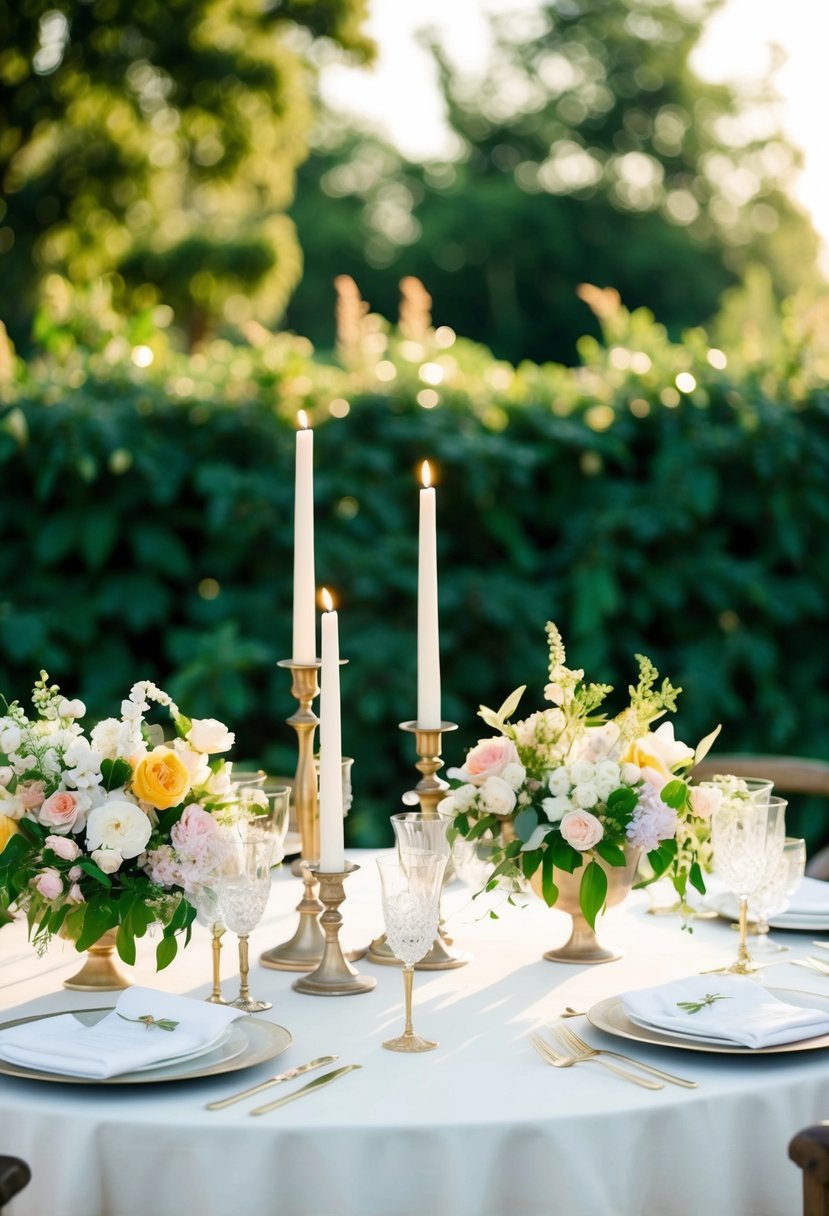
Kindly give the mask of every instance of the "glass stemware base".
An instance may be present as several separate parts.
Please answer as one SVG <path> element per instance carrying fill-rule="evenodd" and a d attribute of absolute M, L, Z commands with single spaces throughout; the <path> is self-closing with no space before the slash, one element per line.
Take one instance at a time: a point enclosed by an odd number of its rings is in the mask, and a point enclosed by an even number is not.
<path fill-rule="evenodd" d="M 405 965 L 403 969 L 404 991 L 406 1017 L 404 1033 L 396 1038 L 382 1042 L 383 1047 L 388 1050 L 403 1053 L 419 1053 L 433 1050 L 439 1046 L 438 1042 L 427 1040 L 413 1031 L 412 1018 L 412 999 L 413 965 Z"/>

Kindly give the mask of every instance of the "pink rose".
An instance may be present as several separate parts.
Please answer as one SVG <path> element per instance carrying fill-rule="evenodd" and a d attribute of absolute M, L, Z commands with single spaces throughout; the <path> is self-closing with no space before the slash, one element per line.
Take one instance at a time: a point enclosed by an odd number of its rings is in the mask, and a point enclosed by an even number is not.
<path fill-rule="evenodd" d="M 593 847 L 602 839 L 604 833 L 602 825 L 596 816 L 584 810 L 568 812 L 560 821 L 560 829 L 562 837 L 574 848 L 579 851 L 584 851 Z"/>
<path fill-rule="evenodd" d="M 41 896 L 50 901 L 57 899 L 63 892 L 63 882 L 60 873 L 51 867 L 43 870 L 34 882 L 35 887 Z"/>
<path fill-rule="evenodd" d="M 481 785 L 488 777 L 500 777 L 507 766 L 511 764 L 520 764 L 518 753 L 513 741 L 505 737 L 496 737 L 491 739 L 481 741 L 468 752 L 464 765 L 461 769 L 455 770 L 450 774 L 465 782 Z"/>
<path fill-rule="evenodd" d="M 74 882 L 70 887 L 67 893 L 67 901 L 76 904 L 86 902 L 78 884 Z"/>
<path fill-rule="evenodd" d="M 66 837 L 57 835 L 48 835 L 44 842 L 45 847 L 50 849 L 60 858 L 67 861 L 73 861 L 79 856 L 81 851 L 77 844 L 72 840 Z"/>
<path fill-rule="evenodd" d="M 718 787 L 692 786 L 688 788 L 693 815 L 707 820 L 720 806 L 724 792 Z"/>
<path fill-rule="evenodd" d="M 180 849 L 194 842 L 195 840 L 213 835 L 218 831 L 218 824 L 211 814 L 197 804 L 189 804 L 184 810 L 180 818 L 171 830 L 171 842 L 175 848 Z"/>
<path fill-rule="evenodd" d="M 43 781 L 39 780 L 32 780 L 19 783 L 16 791 L 22 802 L 25 809 L 30 810 L 35 810 L 43 804 L 45 795 L 45 786 Z"/>
<path fill-rule="evenodd" d="M 84 872 L 80 866 L 73 866 L 67 871 L 67 876 L 70 882 L 78 882 L 81 878 Z"/>
<path fill-rule="evenodd" d="M 46 826 L 53 827 L 55 831 L 64 834 L 82 826 L 82 822 L 78 822 L 81 812 L 81 805 L 76 793 L 61 790 L 54 793 L 42 803 L 38 817 L 39 822 Z"/>

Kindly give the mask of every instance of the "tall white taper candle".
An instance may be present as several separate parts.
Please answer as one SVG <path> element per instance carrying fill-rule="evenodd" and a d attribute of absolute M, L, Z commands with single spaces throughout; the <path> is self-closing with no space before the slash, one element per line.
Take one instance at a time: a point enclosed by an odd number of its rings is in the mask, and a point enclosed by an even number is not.
<path fill-rule="evenodd" d="M 319 807 L 320 871 L 326 873 L 341 873 L 344 869 L 344 833 L 341 766 L 342 762 L 338 615 L 333 609 L 333 602 L 326 589 L 322 594 L 327 610 L 321 617 L 320 756 Z"/>
<path fill-rule="evenodd" d="M 418 611 L 418 664 L 417 725 L 423 728 L 438 728 L 441 723 L 441 693 L 439 647 L 436 535 L 436 510 L 435 491 L 431 484 L 431 475 L 428 462 L 424 460 L 422 468 L 423 487 L 420 492 L 419 515 Z"/>
<path fill-rule="evenodd" d="M 305 411 L 299 411 L 300 428 L 296 434 L 295 469 L 294 548 L 293 621 L 292 657 L 294 663 L 315 663 L 316 656 L 314 534 L 313 471 L 313 432 L 308 426 Z"/>

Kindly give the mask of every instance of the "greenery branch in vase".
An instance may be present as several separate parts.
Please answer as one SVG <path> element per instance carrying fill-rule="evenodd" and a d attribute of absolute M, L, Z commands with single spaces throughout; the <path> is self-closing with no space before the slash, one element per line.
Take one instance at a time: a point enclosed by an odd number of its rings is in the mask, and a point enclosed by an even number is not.
<path fill-rule="evenodd" d="M 498 733 L 469 750 L 463 767 L 447 770 L 453 786 L 440 808 L 455 815 L 451 833 L 473 840 L 490 837 L 495 841 L 487 891 L 511 879 L 517 889 L 530 879 L 550 907 L 556 904 L 563 875 L 581 874 L 578 893 L 580 911 L 591 930 L 608 897 L 608 867 L 630 867 L 633 850 L 646 853 L 655 879 L 667 874 L 683 901 L 689 884 L 704 894 L 703 868 L 710 864 L 709 821 L 715 800 L 711 791 L 692 786 L 686 778 L 716 740 L 719 726 L 694 750 L 675 738 L 670 721 L 652 730 L 653 724 L 676 707 L 678 693 L 645 656 L 638 656 L 639 682 L 629 688 L 629 704 L 611 721 L 600 709 L 612 687 L 585 681 L 583 670 L 567 668 L 564 644 L 556 625 L 548 622 L 549 678 L 544 694 L 549 706 L 522 720 L 512 721 L 526 686 L 517 689 L 496 712 L 481 706 L 479 716 Z"/>
<path fill-rule="evenodd" d="M 0 701 L 0 910 L 22 911 L 27 917 L 30 937 L 40 952 L 56 933 L 73 941 L 81 953 L 114 930 L 118 954 L 128 964 L 135 963 L 136 943 L 154 923 L 162 928 L 155 955 L 160 970 L 175 958 L 180 934 L 188 944 L 198 892 L 211 884 L 227 863 L 220 825 L 243 812 L 232 778 L 232 764 L 221 756 L 233 746 L 235 736 L 216 719 L 188 719 L 165 692 L 147 680 L 135 684 L 121 706 L 121 716 L 98 722 L 86 736 L 78 720 L 86 714 L 83 702 L 66 699 L 42 671 L 31 698 L 37 713 L 32 720 L 17 702 Z M 155 728 L 144 722 L 152 703 L 167 708 L 177 736 L 170 742 L 154 746 Z"/>

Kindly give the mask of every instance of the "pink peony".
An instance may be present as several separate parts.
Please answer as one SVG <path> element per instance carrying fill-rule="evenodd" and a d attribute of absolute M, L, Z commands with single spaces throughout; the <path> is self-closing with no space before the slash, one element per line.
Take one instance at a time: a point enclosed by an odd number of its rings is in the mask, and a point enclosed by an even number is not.
<path fill-rule="evenodd" d="M 38 821 L 45 826 L 52 827 L 57 832 L 65 834 L 83 827 L 81 803 L 77 794 L 70 791 L 59 790 L 46 799 L 40 807 Z"/>
<path fill-rule="evenodd" d="M 201 838 L 213 836 L 218 830 L 218 824 L 211 814 L 203 809 L 199 804 L 192 803 L 185 808 L 180 819 L 171 830 L 171 841 L 176 850 L 192 846 Z"/>
<path fill-rule="evenodd" d="M 63 836 L 55 835 L 48 835 L 44 842 L 44 846 L 52 851 L 63 860 L 69 861 L 73 861 L 79 856 L 81 851 L 78 845 L 74 841 Z"/>
<path fill-rule="evenodd" d="M 567 812 L 560 822 L 560 828 L 561 834 L 565 841 L 579 851 L 584 851 L 593 847 L 602 839 L 604 832 L 602 825 L 596 816 L 585 810 Z"/>
<path fill-rule="evenodd" d="M 505 737 L 496 737 L 491 739 L 481 741 L 468 752 L 464 765 L 461 769 L 452 770 L 449 775 L 480 786 L 488 777 L 500 777 L 507 765 L 521 764 L 516 747 L 512 740 Z"/>
<path fill-rule="evenodd" d="M 34 883 L 36 889 L 43 898 L 51 901 L 57 899 L 63 892 L 63 882 L 60 873 L 51 867 L 43 870 L 36 879 Z"/>

